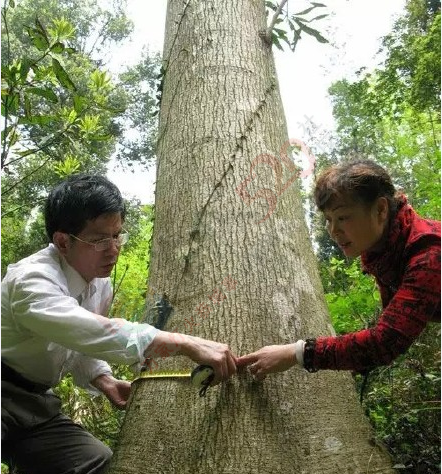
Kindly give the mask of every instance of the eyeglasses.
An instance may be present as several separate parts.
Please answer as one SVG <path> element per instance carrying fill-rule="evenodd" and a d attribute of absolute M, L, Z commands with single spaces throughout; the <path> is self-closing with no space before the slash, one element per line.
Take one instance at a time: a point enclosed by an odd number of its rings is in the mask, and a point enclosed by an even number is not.
<path fill-rule="evenodd" d="M 111 247 L 113 242 L 118 247 L 120 247 L 128 242 L 129 238 L 129 232 L 123 232 L 116 237 L 108 238 L 100 240 L 95 242 L 91 242 L 83 240 L 72 234 L 69 234 L 71 237 L 81 242 L 94 246 L 95 251 L 99 252 L 107 250 Z"/>

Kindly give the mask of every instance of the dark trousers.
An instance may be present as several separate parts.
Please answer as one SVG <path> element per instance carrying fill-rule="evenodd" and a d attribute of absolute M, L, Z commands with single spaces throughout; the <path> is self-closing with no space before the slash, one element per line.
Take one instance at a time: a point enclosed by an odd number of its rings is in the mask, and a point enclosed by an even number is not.
<path fill-rule="evenodd" d="M 2 435 L 1 455 L 2 461 L 8 464 L 10 468 L 14 467 L 19 473 L 30 474 L 103 474 L 108 466 L 112 453 L 110 449 L 82 428 L 60 412 L 61 401 L 51 390 L 36 392 L 30 391 L 18 386 L 11 382 L 2 380 L 1 392 L 1 415 Z"/>

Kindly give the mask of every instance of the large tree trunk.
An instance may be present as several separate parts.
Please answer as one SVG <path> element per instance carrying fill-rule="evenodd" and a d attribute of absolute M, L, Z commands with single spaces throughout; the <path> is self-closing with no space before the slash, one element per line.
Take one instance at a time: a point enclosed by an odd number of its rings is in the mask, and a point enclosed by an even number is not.
<path fill-rule="evenodd" d="M 278 344 L 332 332 L 305 220 L 296 173 L 286 162 L 280 177 L 280 150 L 288 139 L 271 48 L 259 34 L 265 27 L 264 0 L 169 0 L 164 53 L 165 76 L 160 118 L 156 213 L 150 272 L 150 287 L 169 298 L 174 310 L 164 328 L 228 343 L 236 354 L 241 355 L 269 344 Z M 210 388 L 205 398 L 200 398 L 195 388 L 185 381 L 159 379 L 136 382 L 111 473 L 207 474 L 344 473 L 393 473 L 388 456 L 372 441 L 370 428 L 359 406 L 351 375 L 326 371 L 311 375 L 302 369 L 293 369 L 256 383 L 246 371 L 221 386 Z M 192 369 L 191 361 L 176 357 L 159 361 L 162 368 Z"/>

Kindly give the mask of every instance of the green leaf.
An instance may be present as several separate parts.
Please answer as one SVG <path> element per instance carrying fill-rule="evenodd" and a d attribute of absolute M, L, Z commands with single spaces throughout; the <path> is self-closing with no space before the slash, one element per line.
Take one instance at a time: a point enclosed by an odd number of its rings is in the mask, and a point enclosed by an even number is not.
<path fill-rule="evenodd" d="M 63 161 L 59 162 L 55 162 L 52 166 L 55 173 L 61 177 L 69 176 L 80 169 L 81 165 L 80 161 L 75 157 L 68 155 Z"/>
<path fill-rule="evenodd" d="M 9 0 L 9 7 L 11 8 L 15 8 L 15 1 L 13 0 Z"/>
<path fill-rule="evenodd" d="M 321 15 L 320 15 L 311 19 L 309 22 L 320 20 L 329 16 L 329 14 L 323 14 Z"/>
<path fill-rule="evenodd" d="M 29 93 L 41 97 L 42 97 L 47 99 L 54 103 L 58 103 L 58 98 L 56 94 L 50 89 L 44 88 L 34 87 L 30 87 L 25 90 Z"/>
<path fill-rule="evenodd" d="M 16 93 L 9 93 L 9 94 L 2 96 L 2 106 L 4 106 L 4 110 L 2 107 L 2 115 L 5 115 L 6 113 L 10 114 L 14 114 L 17 112 L 19 101 L 19 95 Z"/>
<path fill-rule="evenodd" d="M 272 44 L 274 44 L 279 50 L 283 51 L 283 48 L 280 43 L 279 40 L 278 36 L 276 35 L 272 32 L 272 36 L 271 34 L 272 40 Z"/>
<path fill-rule="evenodd" d="M 110 78 L 107 73 L 106 71 L 101 71 L 97 69 L 91 73 L 91 74 L 90 78 L 92 83 L 97 90 L 109 87 L 110 83 Z"/>
<path fill-rule="evenodd" d="M 300 12 L 294 14 L 293 16 L 295 17 L 307 14 L 308 13 L 317 7 L 314 6 L 312 7 L 311 7 L 307 9 Z"/>
<path fill-rule="evenodd" d="M 54 119 L 55 118 L 51 115 L 33 115 L 35 116 L 26 117 L 20 117 L 18 121 L 19 124 L 44 125 L 51 123 Z"/>
<path fill-rule="evenodd" d="M 294 51 L 295 51 L 296 46 L 301 36 L 301 34 L 300 29 L 298 29 L 293 31 L 293 41 L 291 45 L 291 50 Z"/>
<path fill-rule="evenodd" d="M 100 117 L 98 115 L 94 115 L 86 114 L 80 121 L 80 130 L 86 134 L 92 134 L 96 133 L 100 130 L 101 126 L 99 125 L 100 121 Z"/>
<path fill-rule="evenodd" d="M 55 44 L 51 46 L 50 50 L 54 53 L 55 53 L 59 54 L 63 52 L 65 48 L 64 44 L 60 42 L 56 42 Z"/>
<path fill-rule="evenodd" d="M 30 101 L 28 96 L 25 96 L 24 99 L 24 104 L 25 116 L 28 118 L 32 117 L 31 116 L 31 106 Z"/>
<path fill-rule="evenodd" d="M 35 87 L 31 87 L 26 90 L 30 93 L 47 99 L 54 103 L 58 103 L 58 98 L 54 92 L 50 89 L 46 89 Z"/>
<path fill-rule="evenodd" d="M 65 70 L 63 68 L 58 60 L 54 58 L 52 58 L 52 64 L 54 72 L 58 80 L 62 86 L 70 90 L 76 90 L 76 87 Z"/>
<path fill-rule="evenodd" d="M 320 15 L 311 19 L 308 19 L 300 17 L 295 17 L 294 15 L 293 19 L 298 22 L 302 22 L 303 24 L 307 23 L 311 23 L 318 20 L 322 19 L 329 16 L 328 14 L 322 14 L 324 15 Z"/>
<path fill-rule="evenodd" d="M 30 150 L 22 151 L 16 151 L 15 153 L 20 156 L 23 157 L 36 153 L 39 150 L 37 149 L 28 149 Z"/>
<path fill-rule="evenodd" d="M 108 134 L 104 135 L 90 135 L 87 137 L 91 140 L 100 141 L 107 141 L 111 139 L 112 139 L 113 136 L 111 134 Z"/>
<path fill-rule="evenodd" d="M 66 18 L 62 17 L 63 18 L 56 18 L 52 20 L 52 28 L 48 28 L 48 30 L 51 34 L 54 37 L 65 40 L 66 39 L 75 39 L 75 30 L 76 30 L 75 26 L 70 23 Z"/>
<path fill-rule="evenodd" d="M 39 21 L 38 17 L 36 17 L 35 22 L 36 27 L 36 31 L 38 32 L 45 37 L 46 40 L 49 44 L 49 41 L 47 33 L 45 28 L 41 22 Z"/>
<path fill-rule="evenodd" d="M 73 98 L 73 102 L 75 113 L 76 111 L 79 115 L 83 111 L 86 101 L 85 97 L 75 94 Z"/>
<path fill-rule="evenodd" d="M 26 81 L 27 76 L 32 64 L 30 60 L 27 58 L 23 58 L 21 63 L 20 72 L 20 78 L 23 82 Z"/>
<path fill-rule="evenodd" d="M 265 6 L 270 9 L 274 11 L 278 10 L 277 9 L 277 5 L 272 2 L 267 0 L 266 2 L 265 0 Z"/>
<path fill-rule="evenodd" d="M 34 30 L 34 31 L 31 36 L 31 40 L 35 47 L 40 51 L 45 51 L 47 50 L 49 46 L 49 42 L 48 41 L 43 35 L 39 33 Z"/>
<path fill-rule="evenodd" d="M 15 125 L 11 125 L 6 128 L 6 130 L 1 130 L 1 139 L 2 143 L 5 139 L 8 139 L 8 148 L 11 148 L 18 141 L 20 137 Z"/>
<path fill-rule="evenodd" d="M 74 123 L 78 116 L 77 112 L 73 109 L 69 112 L 67 119 L 70 124 Z"/>
<path fill-rule="evenodd" d="M 2 64 L 1 69 L 2 82 L 8 80 L 10 77 L 10 70 L 8 66 Z"/>
<path fill-rule="evenodd" d="M 12 124 L 5 129 L 4 128 L 1 132 L 1 141 L 3 141 L 7 136 L 8 138 L 9 133 L 13 130 L 14 126 Z"/>
<path fill-rule="evenodd" d="M 14 129 L 10 135 L 9 136 L 9 148 L 13 147 L 18 141 L 20 137 L 16 129 L 14 127 Z"/>
<path fill-rule="evenodd" d="M 318 31 L 296 20 L 295 20 L 297 23 L 300 29 L 306 33 L 316 38 L 318 42 L 323 43 L 328 43 L 328 40 L 323 37 Z"/>
<path fill-rule="evenodd" d="M 282 35 L 286 34 L 286 31 L 278 28 L 273 28 L 273 32 L 274 31 L 276 32 L 278 36 L 282 36 Z"/>

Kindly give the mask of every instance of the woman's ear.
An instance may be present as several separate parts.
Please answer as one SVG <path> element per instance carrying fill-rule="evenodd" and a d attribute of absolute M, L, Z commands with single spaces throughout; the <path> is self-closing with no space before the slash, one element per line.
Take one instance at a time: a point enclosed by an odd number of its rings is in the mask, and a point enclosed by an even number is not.
<path fill-rule="evenodd" d="M 53 243 L 64 257 L 67 253 L 70 248 L 71 244 L 69 235 L 67 233 L 56 231 L 53 235 Z"/>
<path fill-rule="evenodd" d="M 389 209 L 388 200 L 384 197 L 379 197 L 377 201 L 377 213 L 381 222 L 384 222 L 388 220 L 389 216 Z"/>

